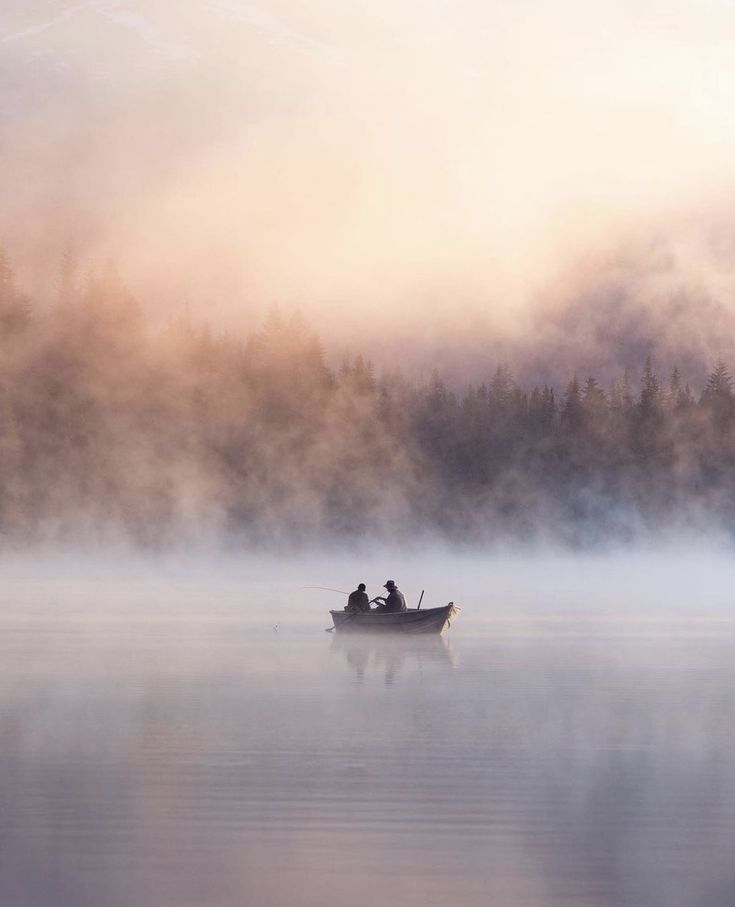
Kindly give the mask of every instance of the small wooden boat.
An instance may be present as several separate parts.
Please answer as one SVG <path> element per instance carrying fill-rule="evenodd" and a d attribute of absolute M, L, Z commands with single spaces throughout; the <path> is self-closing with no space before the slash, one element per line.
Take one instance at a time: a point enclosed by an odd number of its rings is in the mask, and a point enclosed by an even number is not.
<path fill-rule="evenodd" d="M 330 611 L 336 632 L 358 632 L 404 634 L 438 634 L 451 624 L 451 619 L 457 615 L 460 609 L 454 602 L 442 607 L 427 609 L 410 609 L 398 612 L 383 612 L 375 611 L 354 613 L 343 611 Z"/>

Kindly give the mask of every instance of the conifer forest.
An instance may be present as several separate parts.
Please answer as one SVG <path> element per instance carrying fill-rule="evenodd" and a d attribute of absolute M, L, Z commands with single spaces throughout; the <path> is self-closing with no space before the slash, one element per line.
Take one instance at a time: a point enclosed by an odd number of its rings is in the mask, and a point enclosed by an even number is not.
<path fill-rule="evenodd" d="M 429 537 L 470 545 L 509 541 L 586 547 L 696 529 L 730 536 L 735 530 L 735 397 L 728 362 L 717 361 L 701 387 L 694 387 L 673 362 L 665 375 L 649 360 L 604 387 L 594 375 L 570 373 L 567 385 L 522 387 L 514 380 L 513 363 L 498 363 L 485 381 L 466 387 L 448 386 L 438 372 L 423 380 L 406 373 L 377 370 L 363 354 L 335 360 L 303 317 L 274 310 L 249 336 L 219 335 L 185 314 L 154 330 L 113 268 L 78 283 L 63 267 L 56 304 L 40 312 L 17 287 L 6 254 L 0 264 L 1 395 L 0 400 L 0 528 L 5 546 L 81 540 L 159 547 L 195 540 L 257 547 L 277 543 L 420 541 Z"/>

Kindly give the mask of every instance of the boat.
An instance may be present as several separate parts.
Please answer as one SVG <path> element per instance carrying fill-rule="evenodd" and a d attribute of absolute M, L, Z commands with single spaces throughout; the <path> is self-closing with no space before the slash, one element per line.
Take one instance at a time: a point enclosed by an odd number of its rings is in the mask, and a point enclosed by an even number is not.
<path fill-rule="evenodd" d="M 358 632 L 404 634 L 438 634 L 451 624 L 451 620 L 459 613 L 460 607 L 451 602 L 445 606 L 427 609 L 411 609 L 395 612 L 381 612 L 376 610 L 365 612 L 330 611 L 334 624 L 334 629 L 338 632 Z"/>

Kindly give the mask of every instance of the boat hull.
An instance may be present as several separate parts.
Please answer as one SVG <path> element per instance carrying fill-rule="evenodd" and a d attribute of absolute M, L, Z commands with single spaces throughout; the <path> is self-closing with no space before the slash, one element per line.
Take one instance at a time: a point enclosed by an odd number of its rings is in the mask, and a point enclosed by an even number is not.
<path fill-rule="evenodd" d="M 352 613 L 344 611 L 331 611 L 335 630 L 341 632 L 408 634 L 439 634 L 450 625 L 451 619 L 458 614 L 460 609 L 452 603 L 442 607 L 422 610 L 414 609 L 398 612 L 381 612 L 375 611 L 359 613 Z"/>

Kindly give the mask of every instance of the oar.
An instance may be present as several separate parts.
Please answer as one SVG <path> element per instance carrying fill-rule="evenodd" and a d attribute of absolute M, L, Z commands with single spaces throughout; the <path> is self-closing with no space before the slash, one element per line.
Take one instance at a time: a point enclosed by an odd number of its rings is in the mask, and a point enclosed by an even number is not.
<path fill-rule="evenodd" d="M 423 599 L 425 590 L 422 590 L 422 591 L 419 602 L 417 608 L 417 610 L 419 610 Z"/>

